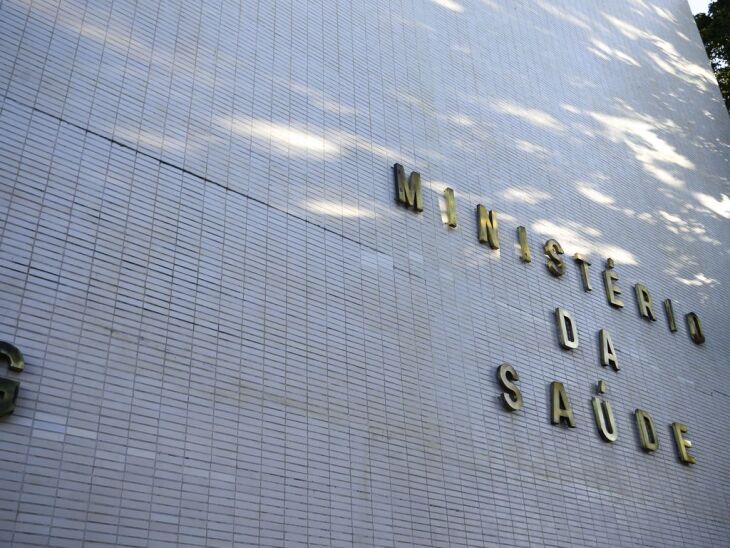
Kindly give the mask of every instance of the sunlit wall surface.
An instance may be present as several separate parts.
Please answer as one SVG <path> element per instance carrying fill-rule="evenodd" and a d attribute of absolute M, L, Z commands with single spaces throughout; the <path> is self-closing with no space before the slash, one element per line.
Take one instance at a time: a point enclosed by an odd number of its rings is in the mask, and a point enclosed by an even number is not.
<path fill-rule="evenodd" d="M 0 421 L 0 545 L 78 545 L 82 542 L 123 545 L 446 545 L 706 546 L 730 543 L 730 319 L 728 142 L 730 123 L 685 0 L 426 0 L 133 2 L 2 0 L 0 6 L 0 337 L 25 353 L 25 371 L 0 375 L 21 382 L 16 411 Z M 396 205 L 392 166 L 397 162 L 422 174 L 424 211 L 418 214 Z M 608 444 L 597 433 L 590 401 L 599 378 L 606 382 L 620 437 Z M 503 409 L 495 370 L 506 361 L 517 369 L 526 407 L 512 414 Z M 549 424 L 549 382 L 563 381 L 574 406 L 576 429 Z M 473 209 L 479 202 L 499 213 L 501 249 L 478 243 Z M 552 314 L 557 306 L 574 314 L 582 341 L 574 351 L 560 349 Z M 655 420 L 661 445 L 652 455 L 642 452 L 632 413 L 645 408 Z M 607 257 L 615 259 L 625 309 L 607 305 L 600 275 Z M 546 270 L 541 245 L 555 237 L 566 250 L 567 273 L 555 279 Z M 599 365 L 598 332 L 609 329 L 622 364 L 619 373 Z M 669 424 L 685 422 L 697 464 L 680 464 Z M 640 320 L 632 291 L 638 281 L 650 288 L 658 321 Z M 459 226 L 447 228 L 442 197 L 444 187 L 454 187 Z M 693 310 L 701 317 L 707 342 L 693 345 L 683 315 Z M 584 292 L 572 254 L 590 255 L 592 292 Z M 516 226 L 525 225 L 534 261 L 519 261 Z M 660 303 L 673 300 L 680 330 L 669 332 Z"/>

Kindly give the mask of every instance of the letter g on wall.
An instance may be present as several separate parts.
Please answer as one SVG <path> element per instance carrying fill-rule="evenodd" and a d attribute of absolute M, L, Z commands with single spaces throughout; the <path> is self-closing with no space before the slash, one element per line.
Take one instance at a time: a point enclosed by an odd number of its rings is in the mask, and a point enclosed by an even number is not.
<path fill-rule="evenodd" d="M 0 378 L 0 418 L 12 413 L 15 408 L 15 403 L 18 395 L 20 384 L 19 382 L 11 379 Z M 11 371 L 22 372 L 25 366 L 23 356 L 19 349 L 13 345 L 4 341 L 0 341 L 0 361 L 6 360 Z"/>

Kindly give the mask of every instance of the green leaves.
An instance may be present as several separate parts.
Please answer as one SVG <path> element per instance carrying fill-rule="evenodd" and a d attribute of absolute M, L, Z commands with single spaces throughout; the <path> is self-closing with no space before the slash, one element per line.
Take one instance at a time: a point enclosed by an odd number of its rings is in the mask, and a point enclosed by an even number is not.
<path fill-rule="evenodd" d="M 695 15 L 695 19 L 707 53 L 729 112 L 730 112 L 730 0 L 717 0 L 709 5 L 708 12 Z"/>

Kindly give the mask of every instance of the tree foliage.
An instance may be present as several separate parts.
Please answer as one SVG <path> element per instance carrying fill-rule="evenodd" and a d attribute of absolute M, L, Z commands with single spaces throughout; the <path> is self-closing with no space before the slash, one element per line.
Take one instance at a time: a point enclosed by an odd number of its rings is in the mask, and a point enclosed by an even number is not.
<path fill-rule="evenodd" d="M 708 12 L 695 15 L 695 19 L 707 53 L 729 112 L 730 112 L 730 0 L 716 0 L 708 5 Z"/>

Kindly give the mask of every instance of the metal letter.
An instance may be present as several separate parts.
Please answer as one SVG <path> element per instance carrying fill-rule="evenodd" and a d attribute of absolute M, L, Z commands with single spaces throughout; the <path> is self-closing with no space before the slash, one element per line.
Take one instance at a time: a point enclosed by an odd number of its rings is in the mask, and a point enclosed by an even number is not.
<path fill-rule="evenodd" d="M 588 260 L 588 258 L 576 252 L 573 257 L 576 263 L 578 264 L 581 274 L 582 283 L 584 291 L 588 292 L 593 290 L 590 284 L 589 273 L 589 267 L 591 264 Z"/>
<path fill-rule="evenodd" d="M 18 395 L 20 383 L 11 379 L 0 379 L 0 417 L 8 415 L 14 411 L 16 402 Z M 11 371 L 22 372 L 25 366 L 23 356 L 18 348 L 11 344 L 0 340 L 0 356 L 6 357 Z"/>
<path fill-rule="evenodd" d="M 675 333 L 677 329 L 672 303 L 670 299 L 666 299 L 663 303 L 668 323 L 669 331 Z"/>
<path fill-rule="evenodd" d="M 13 371 L 19 372 L 23 371 L 25 365 L 23 356 L 20 350 L 12 344 L 2 341 L 0 341 L 0 355 L 3 355 L 7 357 L 9 364 L 9 369 Z"/>
<path fill-rule="evenodd" d="M 647 452 L 652 452 L 656 450 L 659 444 L 654 422 L 648 412 L 640 409 L 635 409 L 635 416 L 640 438 L 642 449 Z"/>
<path fill-rule="evenodd" d="M 531 262 L 531 255 L 527 238 L 526 230 L 524 226 L 519 226 L 517 229 L 518 239 L 520 247 L 520 257 L 521 261 L 527 263 Z"/>
<path fill-rule="evenodd" d="M 592 403 L 596 425 L 601 435 L 606 442 L 615 442 L 618 438 L 615 419 L 609 402 L 598 397 L 592 397 Z M 599 381 L 598 390 L 600 394 L 604 393 L 606 389 L 606 383 L 603 381 Z"/>
<path fill-rule="evenodd" d="M 502 386 L 507 391 L 502 393 L 503 404 L 508 411 L 519 411 L 523 406 L 523 398 L 521 392 L 517 386 L 513 381 L 518 381 L 519 377 L 512 365 L 505 363 L 497 369 L 497 376 Z"/>
<path fill-rule="evenodd" d="M 420 176 L 418 172 L 411 172 L 407 180 L 406 179 L 404 167 L 397 162 L 394 166 L 395 181 L 397 201 L 406 207 L 411 207 L 419 212 L 423 210 L 423 205 Z"/>
<path fill-rule="evenodd" d="M 551 382 L 551 420 L 552 424 L 559 424 L 562 420 L 566 421 L 569 427 L 574 428 L 575 426 L 575 418 L 565 389 L 562 383 L 555 381 Z"/>
<path fill-rule="evenodd" d="M 14 411 L 16 402 L 18 395 L 20 383 L 10 379 L 4 379 L 0 379 L 0 418 L 10 414 Z"/>
<path fill-rule="evenodd" d="M 600 343 L 600 348 L 601 366 L 612 366 L 616 371 L 620 370 L 617 355 L 610 335 L 606 329 L 601 329 L 599 333 Z"/>
<path fill-rule="evenodd" d="M 576 324 L 568 311 L 562 308 L 556 308 L 555 312 L 560 344 L 563 349 L 574 349 L 578 347 L 578 336 Z"/>
<path fill-rule="evenodd" d="M 555 239 L 549 239 L 544 245 L 544 251 L 548 258 L 546 264 L 549 271 L 553 276 L 557 277 L 562 276 L 565 270 L 565 264 L 560 257 L 564 252 L 560 244 Z"/>
<path fill-rule="evenodd" d="M 640 316 L 648 319 L 652 321 L 656 321 L 656 316 L 653 310 L 651 297 L 649 291 L 643 284 L 637 283 L 635 286 L 635 290 Z"/>
<path fill-rule="evenodd" d="M 478 233 L 478 238 L 480 243 L 488 243 L 492 249 L 499 249 L 499 239 L 497 213 L 491 210 L 487 211 L 485 207 L 480 203 L 477 207 Z"/>
<path fill-rule="evenodd" d="M 701 322 L 699 318 L 695 312 L 691 312 L 686 315 L 686 319 L 688 326 L 691 339 L 697 344 L 702 344 L 706 341 L 704 334 Z"/>
<path fill-rule="evenodd" d="M 453 228 L 457 226 L 457 222 L 455 202 L 454 190 L 448 186 L 444 191 L 444 197 L 446 202 L 447 222 L 448 226 Z"/>
<path fill-rule="evenodd" d="M 686 433 L 688 430 L 687 426 L 681 423 L 676 422 L 672 424 L 675 441 L 680 461 L 685 464 L 695 464 L 696 460 L 693 456 L 689 454 L 687 450 L 692 447 L 691 441 L 683 438 L 683 433 Z"/>
<path fill-rule="evenodd" d="M 606 262 L 606 270 L 603 271 L 604 285 L 607 298 L 610 305 L 621 309 L 625 304 L 616 296 L 621 294 L 621 290 L 615 283 L 618 279 L 618 275 L 612 270 L 614 267 L 614 261 L 610 257 Z"/>

